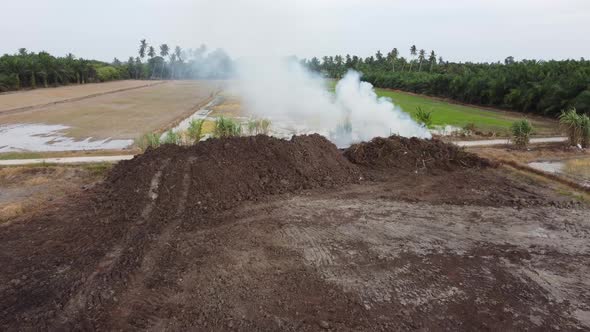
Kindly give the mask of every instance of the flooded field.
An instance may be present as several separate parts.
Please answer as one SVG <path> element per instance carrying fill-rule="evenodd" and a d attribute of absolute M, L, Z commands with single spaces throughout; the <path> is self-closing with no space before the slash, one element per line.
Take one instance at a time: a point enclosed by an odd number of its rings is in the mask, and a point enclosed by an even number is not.
<path fill-rule="evenodd" d="M 67 87 L 42 90 L 44 99 L 36 95 L 41 94 L 37 90 L 0 95 L 0 153 L 24 151 L 35 152 L 89 150 L 116 149 L 123 149 L 132 145 L 134 140 L 147 132 L 163 131 L 189 116 L 212 99 L 219 89 L 220 83 L 216 81 L 176 81 L 142 87 L 133 86 L 121 92 L 121 85 L 106 85 L 94 84 L 86 86 L 77 86 L 73 95 L 72 87 Z M 36 107 L 27 107 L 14 111 L 15 106 L 29 106 L 31 98 L 35 99 L 34 105 L 46 101 L 53 102 L 56 97 L 68 100 Z M 1 112 L 3 104 L 14 108 L 10 111 Z M 54 100 L 47 97 L 48 92 L 55 95 Z M 83 89 L 89 94 L 82 99 Z M 19 99 L 21 104 L 16 104 Z"/>
<path fill-rule="evenodd" d="M 529 166 L 542 171 L 560 175 L 579 183 L 584 186 L 590 187 L 590 158 L 577 158 L 558 161 L 541 161 L 529 163 Z"/>
<path fill-rule="evenodd" d="M 110 149 L 123 149 L 128 147 L 133 144 L 133 140 L 101 139 L 87 138 L 82 140 L 78 140 L 65 136 L 64 130 L 68 129 L 68 126 L 58 125 L 32 124 L 19 124 L 15 125 L 0 126 L 0 153 L 7 152 L 34 151 L 38 152 L 61 151 L 93 150 Z"/>

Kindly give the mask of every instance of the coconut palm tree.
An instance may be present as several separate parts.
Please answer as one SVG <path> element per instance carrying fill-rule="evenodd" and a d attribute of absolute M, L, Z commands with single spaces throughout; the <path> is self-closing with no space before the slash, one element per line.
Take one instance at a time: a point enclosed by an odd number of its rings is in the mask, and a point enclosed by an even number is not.
<path fill-rule="evenodd" d="M 392 71 L 395 72 L 395 62 L 396 62 L 399 55 L 399 52 L 397 48 L 395 48 L 390 52 L 389 56 L 389 59 L 391 63 L 392 67 Z"/>
<path fill-rule="evenodd" d="M 153 79 L 154 77 L 155 68 L 154 63 L 154 58 L 156 54 L 155 50 L 153 46 L 149 46 L 147 54 L 149 57 L 149 61 L 148 61 L 151 67 L 151 72 L 150 79 Z"/>
<path fill-rule="evenodd" d="M 169 47 L 167 44 L 163 44 L 161 45 L 160 46 L 160 56 L 164 59 L 165 59 L 165 57 L 169 55 Z M 165 63 L 166 62 L 163 62 L 160 69 L 160 78 L 162 78 L 163 71 Z M 162 60 L 164 61 L 166 60 Z"/>
<path fill-rule="evenodd" d="M 436 63 L 437 60 L 435 52 L 432 50 L 429 57 L 430 67 L 430 72 L 432 72 L 433 67 Z"/>
<path fill-rule="evenodd" d="M 415 45 L 412 45 L 410 49 L 410 53 L 412 57 L 412 59 L 410 61 L 410 67 L 409 71 L 412 71 L 413 59 L 417 54 L 417 49 Z"/>
<path fill-rule="evenodd" d="M 148 46 L 146 39 L 142 39 L 140 42 L 139 55 L 142 60 L 144 58 L 146 54 L 146 50 Z"/>
<path fill-rule="evenodd" d="M 419 73 L 421 70 L 422 64 L 425 59 L 425 51 L 426 50 L 422 49 L 419 52 Z"/>

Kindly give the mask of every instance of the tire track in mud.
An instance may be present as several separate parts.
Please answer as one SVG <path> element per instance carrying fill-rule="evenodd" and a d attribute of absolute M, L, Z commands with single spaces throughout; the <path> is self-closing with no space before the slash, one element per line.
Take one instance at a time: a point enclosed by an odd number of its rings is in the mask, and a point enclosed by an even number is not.
<path fill-rule="evenodd" d="M 195 158 L 191 157 L 186 160 L 182 173 L 181 187 L 178 194 L 174 192 L 169 192 L 170 197 L 178 197 L 176 210 L 172 221 L 168 223 L 158 236 L 153 241 L 154 245 L 144 254 L 141 265 L 130 278 L 129 286 L 121 294 L 119 303 L 114 311 L 122 314 L 118 323 L 124 328 L 130 327 L 144 329 L 158 325 L 161 321 L 160 314 L 174 292 L 173 288 L 165 285 L 154 288 L 150 285 L 159 283 L 151 281 L 158 278 L 159 269 L 166 269 L 166 265 L 172 261 L 168 255 L 178 256 L 178 252 L 174 249 L 174 234 L 182 223 L 191 186 L 191 166 Z M 175 183 L 178 181 L 172 180 L 166 182 Z M 172 271 L 164 271 L 168 274 Z"/>
<path fill-rule="evenodd" d="M 117 286 L 129 278 L 125 272 L 126 266 L 133 262 L 140 253 L 138 253 L 141 243 L 146 236 L 144 227 L 137 226 L 148 222 L 155 207 L 159 196 L 160 183 L 164 170 L 168 167 L 170 160 L 166 159 L 162 161 L 158 169 L 152 177 L 147 195 L 149 199 L 148 204 L 142 209 L 139 219 L 124 239 L 110 250 L 100 261 L 95 270 L 82 284 L 66 304 L 54 323 L 56 329 L 67 329 L 72 328 L 72 324 L 78 325 L 81 321 L 85 326 L 89 325 L 89 311 L 103 306 L 112 299 Z"/>

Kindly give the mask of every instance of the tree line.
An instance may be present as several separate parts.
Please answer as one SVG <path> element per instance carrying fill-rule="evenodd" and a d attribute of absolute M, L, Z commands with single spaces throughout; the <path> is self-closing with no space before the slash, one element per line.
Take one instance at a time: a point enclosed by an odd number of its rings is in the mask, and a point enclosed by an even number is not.
<path fill-rule="evenodd" d="M 172 49 L 166 44 L 155 46 L 149 45 L 144 38 L 139 44 L 137 55 L 130 56 L 125 63 L 116 58 L 110 63 L 101 61 L 76 58 L 72 53 L 63 57 L 55 56 L 43 51 L 37 53 L 21 48 L 14 54 L 5 54 L 0 57 L 0 91 L 18 90 L 25 88 L 33 88 L 100 82 L 125 79 L 215 79 L 231 77 L 233 70 L 231 58 L 221 49 L 209 52 L 205 44 L 196 49 L 183 50 L 180 46 L 176 46 Z"/>
<path fill-rule="evenodd" d="M 393 89 L 447 98 L 462 102 L 509 109 L 522 112 L 553 116 L 557 116 L 564 110 L 575 108 L 581 113 L 590 114 L 590 61 L 584 59 L 576 60 L 549 61 L 527 60 L 516 61 L 513 57 L 506 58 L 504 62 L 486 63 L 459 63 L 445 61 L 433 51 L 417 50 L 416 46 L 411 46 L 409 58 L 402 57 L 396 47 L 385 55 L 379 51 L 373 56 L 363 58 L 356 56 L 326 56 L 321 59 L 316 58 L 301 60 L 305 66 L 330 78 L 340 78 L 351 68 L 363 73 L 363 80 L 371 83 L 376 87 Z"/>

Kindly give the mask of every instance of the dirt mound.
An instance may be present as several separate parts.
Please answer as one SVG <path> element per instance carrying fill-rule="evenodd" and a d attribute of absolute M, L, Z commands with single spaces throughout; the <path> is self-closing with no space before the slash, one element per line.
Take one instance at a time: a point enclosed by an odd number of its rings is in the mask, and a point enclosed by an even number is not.
<path fill-rule="evenodd" d="M 388 138 L 377 137 L 370 141 L 353 145 L 346 150 L 344 154 L 350 161 L 356 164 L 376 169 L 388 169 L 393 168 L 400 171 L 413 172 L 434 172 L 442 170 L 448 171 L 460 168 L 476 168 L 493 166 L 493 163 L 452 144 L 446 143 L 436 139 L 429 140 L 392 136 Z"/>
<path fill-rule="evenodd" d="M 261 135 L 253 137 L 242 137 L 210 140 L 188 147 L 166 145 L 154 150 L 150 150 L 130 161 L 122 162 L 114 168 L 107 181 L 112 189 L 117 192 L 132 205 L 136 204 L 138 191 L 153 191 L 161 184 L 172 192 L 183 186 L 190 186 L 188 205 L 203 210 L 215 210 L 230 207 L 236 202 L 244 200 L 254 200 L 263 195 L 276 194 L 324 186 L 334 186 L 359 181 L 360 173 L 356 167 L 346 160 L 332 143 L 320 135 L 296 136 L 287 141 Z"/>

